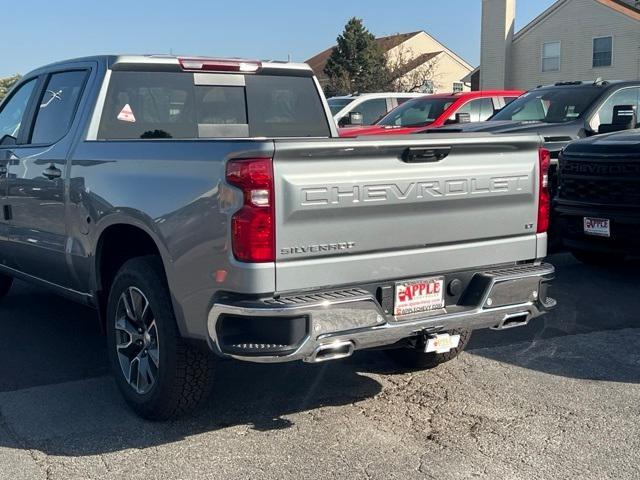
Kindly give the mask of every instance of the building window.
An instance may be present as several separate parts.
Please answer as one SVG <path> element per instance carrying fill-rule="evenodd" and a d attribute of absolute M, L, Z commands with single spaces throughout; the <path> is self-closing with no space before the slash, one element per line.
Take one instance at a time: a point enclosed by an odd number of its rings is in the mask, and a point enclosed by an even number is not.
<path fill-rule="evenodd" d="M 560 70 L 561 44 L 560 42 L 551 42 L 543 44 L 542 59 L 542 72 L 552 72 Z"/>
<path fill-rule="evenodd" d="M 430 94 L 434 94 L 435 92 L 435 85 L 433 81 L 434 80 L 425 80 L 420 90 L 423 93 Z"/>
<path fill-rule="evenodd" d="M 452 88 L 453 93 L 456 93 L 463 92 L 464 88 L 464 84 L 461 82 L 453 82 L 453 90 Z"/>
<path fill-rule="evenodd" d="M 593 38 L 593 67 L 595 68 L 612 66 L 613 37 L 607 37 Z"/>

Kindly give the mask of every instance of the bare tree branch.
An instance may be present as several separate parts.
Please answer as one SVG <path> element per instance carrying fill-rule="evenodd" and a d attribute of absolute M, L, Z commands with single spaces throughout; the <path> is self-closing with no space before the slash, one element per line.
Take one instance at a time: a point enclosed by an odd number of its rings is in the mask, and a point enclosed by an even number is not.
<path fill-rule="evenodd" d="M 391 78 L 394 91 L 405 92 L 414 92 L 429 91 L 429 86 L 433 86 L 438 75 L 437 70 L 437 66 L 439 62 L 439 57 L 438 52 L 417 55 L 411 48 L 402 45 L 387 53 L 388 66 L 391 73 Z"/>

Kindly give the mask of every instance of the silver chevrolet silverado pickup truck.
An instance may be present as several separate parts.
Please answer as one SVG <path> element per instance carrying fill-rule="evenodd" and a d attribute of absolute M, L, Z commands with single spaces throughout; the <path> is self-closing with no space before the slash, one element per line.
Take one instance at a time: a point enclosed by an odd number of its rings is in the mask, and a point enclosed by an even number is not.
<path fill-rule="evenodd" d="M 138 414 L 151 419 L 170 419 L 200 404 L 208 395 L 219 356 L 254 362 L 321 362 L 346 357 L 358 349 L 385 348 L 391 360 L 412 368 L 429 368 L 452 358 L 464 348 L 474 328 L 506 329 L 526 324 L 556 304 L 546 293 L 555 269 L 545 263 L 549 202 L 546 180 L 549 157 L 536 135 L 436 135 L 387 138 L 339 139 L 322 91 L 308 66 L 288 63 L 163 56 L 103 56 L 66 61 L 28 73 L 0 105 L 0 297 L 7 294 L 14 278 L 36 283 L 97 309 L 106 334 L 114 378 L 127 401 Z"/>

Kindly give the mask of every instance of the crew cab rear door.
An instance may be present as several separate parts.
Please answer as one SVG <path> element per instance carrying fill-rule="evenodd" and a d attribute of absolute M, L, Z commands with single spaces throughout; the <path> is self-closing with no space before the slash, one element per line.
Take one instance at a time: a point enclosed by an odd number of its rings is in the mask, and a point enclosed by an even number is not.
<path fill-rule="evenodd" d="M 398 278 L 408 278 L 432 273 L 536 258 L 536 232 L 538 193 L 538 151 L 540 139 L 536 136 L 432 135 L 334 140 L 276 140 L 274 160 L 276 202 L 276 282 L 278 291 L 335 286 Z"/>

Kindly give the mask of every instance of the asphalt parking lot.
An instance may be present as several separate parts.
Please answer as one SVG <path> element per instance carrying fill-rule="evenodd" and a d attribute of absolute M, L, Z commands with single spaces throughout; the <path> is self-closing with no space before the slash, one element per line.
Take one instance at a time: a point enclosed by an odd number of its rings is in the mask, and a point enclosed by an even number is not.
<path fill-rule="evenodd" d="M 141 421 L 127 410 L 107 373 L 106 354 L 93 311 L 19 282 L 0 306 L 0 479 L 157 479 L 359 478 L 615 479 L 640 479 L 640 292 L 637 278 L 638 264 L 616 269 L 586 267 L 564 254 L 550 258 L 559 271 L 552 295 L 560 302 L 557 311 L 523 328 L 505 332 L 477 332 L 468 351 L 455 361 L 428 372 L 395 372 L 380 352 L 359 353 L 347 361 L 315 365 L 246 365 L 227 361 L 219 366 L 215 399 L 198 415 L 173 423 L 157 424 Z"/>

